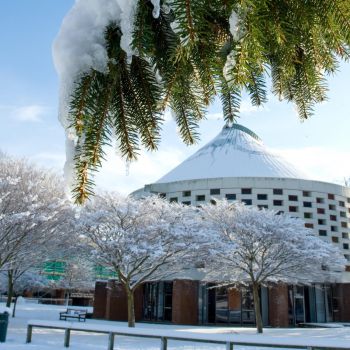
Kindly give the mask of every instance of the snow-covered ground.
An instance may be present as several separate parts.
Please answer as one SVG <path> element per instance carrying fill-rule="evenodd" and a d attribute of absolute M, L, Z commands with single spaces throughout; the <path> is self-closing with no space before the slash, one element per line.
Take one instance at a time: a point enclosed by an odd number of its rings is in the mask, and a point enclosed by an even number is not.
<path fill-rule="evenodd" d="M 32 344 L 25 344 L 26 328 L 28 319 L 36 319 L 56 321 L 58 320 L 59 311 L 65 310 L 64 306 L 29 304 L 20 304 L 17 308 L 17 314 L 16 318 L 11 318 L 6 343 L 0 345 L 0 350 L 6 349 L 11 350 L 43 350 L 64 349 L 63 344 L 63 331 L 44 329 L 34 329 Z M 303 337 L 319 339 L 332 340 L 336 343 L 340 341 L 350 345 L 350 327 L 342 327 L 340 328 L 328 328 L 306 329 L 299 328 L 291 329 L 265 329 L 264 334 L 260 337 L 269 338 L 276 338 L 285 337 L 298 338 Z M 188 333 L 189 332 L 222 335 L 228 334 L 252 335 L 256 333 L 254 328 L 208 327 L 178 326 L 154 324 L 138 323 L 137 327 L 144 329 L 149 328 L 163 330 L 169 330 Z M 107 335 L 103 335 L 72 332 L 70 349 L 75 350 L 107 350 Z M 115 342 L 115 349 L 122 350 L 159 350 L 160 345 L 158 340 L 134 338 L 130 337 L 116 337 Z M 185 342 L 170 341 L 168 348 L 182 350 L 225 350 L 225 345 L 208 345 Z M 99 326 L 103 325 L 126 326 L 124 322 L 114 322 L 95 320 L 87 320 L 87 324 L 91 327 L 94 323 Z M 237 347 L 234 349 L 245 350 L 257 350 L 257 348 L 249 347 Z"/>

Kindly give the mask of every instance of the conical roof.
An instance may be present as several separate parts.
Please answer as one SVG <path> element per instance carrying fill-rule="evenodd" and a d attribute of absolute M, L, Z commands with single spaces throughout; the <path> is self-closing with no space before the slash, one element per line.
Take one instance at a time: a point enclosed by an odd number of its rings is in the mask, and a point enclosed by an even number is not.
<path fill-rule="evenodd" d="M 258 177 L 289 178 L 308 179 L 305 175 L 279 156 L 269 151 L 255 133 L 243 126 L 238 124 L 234 124 L 231 126 L 225 126 L 219 134 L 211 141 L 179 165 L 156 182 L 159 183 L 164 183 L 187 180 L 229 177 Z"/>

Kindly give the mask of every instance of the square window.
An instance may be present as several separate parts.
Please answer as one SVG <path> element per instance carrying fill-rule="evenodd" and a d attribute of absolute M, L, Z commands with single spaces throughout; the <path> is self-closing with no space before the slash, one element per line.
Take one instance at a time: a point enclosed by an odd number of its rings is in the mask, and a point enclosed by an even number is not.
<path fill-rule="evenodd" d="M 326 220 L 324 219 L 318 219 L 318 225 L 326 225 Z"/>
<path fill-rule="evenodd" d="M 241 201 L 246 205 L 252 205 L 252 200 L 250 199 L 242 199 Z"/>
<path fill-rule="evenodd" d="M 268 205 L 258 205 L 258 208 L 261 209 L 268 209 Z"/>
<path fill-rule="evenodd" d="M 349 239 L 349 233 L 345 232 L 342 233 L 342 238 L 345 239 Z"/>
<path fill-rule="evenodd" d="M 338 237 L 334 237 L 333 235 L 332 240 L 333 243 L 338 243 L 339 242 L 339 238 Z"/>
<path fill-rule="evenodd" d="M 347 243 L 343 243 L 343 249 L 344 249 L 348 250 L 349 248 L 349 244 Z"/>
<path fill-rule="evenodd" d="M 345 202 L 343 201 L 339 201 L 339 206 L 341 207 L 345 207 Z"/>
<path fill-rule="evenodd" d="M 304 200 L 303 205 L 304 207 L 308 207 L 308 208 L 312 207 L 312 202 L 305 202 Z"/>
<path fill-rule="evenodd" d="M 170 202 L 176 202 L 177 203 L 178 202 L 178 198 L 176 197 L 171 197 L 170 200 Z"/>
<path fill-rule="evenodd" d="M 340 212 L 340 217 L 345 217 L 346 219 L 346 212 Z"/>
<path fill-rule="evenodd" d="M 327 231 L 325 230 L 319 230 L 319 236 L 327 236 Z"/>
<path fill-rule="evenodd" d="M 197 195 L 196 198 L 197 201 L 205 201 L 205 195 Z"/>
<path fill-rule="evenodd" d="M 277 215 L 281 215 L 284 214 L 284 211 L 279 211 L 275 214 Z"/>
<path fill-rule="evenodd" d="M 306 212 L 304 214 L 304 218 L 308 219 L 312 219 L 313 216 L 312 213 Z"/>
<path fill-rule="evenodd" d="M 236 194 L 226 194 L 225 196 L 227 200 L 236 200 Z"/>
<path fill-rule="evenodd" d="M 344 258 L 349 261 L 350 261 L 350 255 L 346 254 L 344 254 Z"/>
<path fill-rule="evenodd" d="M 334 200 L 335 198 L 334 194 L 328 194 L 328 199 L 330 200 Z"/>
<path fill-rule="evenodd" d="M 306 223 L 304 224 L 306 228 L 314 228 L 314 225 L 311 223 Z"/>
<path fill-rule="evenodd" d="M 336 206 L 332 204 L 329 205 L 329 210 L 336 210 Z"/>
<path fill-rule="evenodd" d="M 212 205 L 216 205 L 217 204 L 216 200 L 212 199 L 211 198 L 210 202 Z"/>
<path fill-rule="evenodd" d="M 210 195 L 220 195 L 220 189 L 210 189 Z"/>
<path fill-rule="evenodd" d="M 166 198 L 166 193 L 160 193 L 157 195 L 161 198 Z"/>
<path fill-rule="evenodd" d="M 331 231 L 334 232 L 338 232 L 338 227 L 336 226 L 331 226 Z"/>
<path fill-rule="evenodd" d="M 298 201 L 298 196 L 294 195 L 289 195 L 288 199 L 290 200 L 288 201 Z"/>
<path fill-rule="evenodd" d="M 273 194 L 276 195 L 283 195 L 283 190 L 281 189 L 273 189 Z"/>
<path fill-rule="evenodd" d="M 185 197 L 190 197 L 191 195 L 191 191 L 183 191 L 182 196 Z"/>
<path fill-rule="evenodd" d="M 318 202 L 316 203 L 323 204 L 325 201 L 325 199 L 320 197 L 317 197 L 316 201 Z"/>
<path fill-rule="evenodd" d="M 347 203 L 349 203 L 350 205 L 350 198 L 347 198 Z"/>
<path fill-rule="evenodd" d="M 274 200 L 273 203 L 274 206 L 283 206 L 283 201 L 281 200 Z"/>
<path fill-rule="evenodd" d="M 325 214 L 325 209 L 323 208 L 317 208 L 317 213 L 320 214 Z"/>
<path fill-rule="evenodd" d="M 306 197 L 311 197 L 311 192 L 309 191 L 303 191 L 303 196 Z"/>
<path fill-rule="evenodd" d="M 337 221 L 337 216 L 335 215 L 330 215 L 330 220 L 333 221 Z"/>
<path fill-rule="evenodd" d="M 289 206 L 289 212 L 298 212 L 298 207 L 296 206 Z"/>
<path fill-rule="evenodd" d="M 251 194 L 252 193 L 252 189 L 250 188 L 242 188 L 241 190 L 241 194 Z"/>
<path fill-rule="evenodd" d="M 268 199 L 268 195 L 266 194 L 257 194 L 257 199 L 260 200 L 267 200 Z"/>
<path fill-rule="evenodd" d="M 183 201 L 182 204 L 187 205 L 191 205 L 191 201 Z"/>
<path fill-rule="evenodd" d="M 341 222 L 341 227 L 343 228 L 347 228 L 348 226 L 347 222 Z"/>

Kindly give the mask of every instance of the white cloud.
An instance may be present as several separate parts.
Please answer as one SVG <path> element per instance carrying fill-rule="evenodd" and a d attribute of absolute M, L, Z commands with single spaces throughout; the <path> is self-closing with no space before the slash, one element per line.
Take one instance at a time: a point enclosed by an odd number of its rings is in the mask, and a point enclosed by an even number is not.
<path fill-rule="evenodd" d="M 42 116 L 47 112 L 48 108 L 44 106 L 38 105 L 26 105 L 28 106 L 23 106 L 15 108 L 12 112 L 13 117 L 18 120 L 20 121 L 29 122 L 37 122 L 41 121 Z"/>
<path fill-rule="evenodd" d="M 123 194 L 128 194 L 133 191 L 144 186 L 146 184 L 152 183 L 156 181 L 166 173 L 175 167 L 183 160 L 184 154 L 176 148 L 166 148 L 153 153 L 142 151 L 137 161 L 131 163 L 128 167 L 125 161 L 121 159 L 119 155 L 110 148 L 107 152 L 106 160 L 99 171 L 96 176 L 96 184 L 102 188 L 119 192 Z"/>
<path fill-rule="evenodd" d="M 241 102 L 240 109 L 240 113 L 245 114 L 249 114 L 261 112 L 268 112 L 269 110 L 269 108 L 265 105 L 267 104 L 260 106 L 253 106 L 250 101 L 249 99 L 243 99 Z"/>
<path fill-rule="evenodd" d="M 63 171 L 63 167 L 65 162 L 65 154 L 63 153 L 47 152 L 41 152 L 30 157 L 31 160 L 36 163 L 40 164 L 40 165 L 48 168 L 52 168 L 58 171 Z"/>
<path fill-rule="evenodd" d="M 333 149 L 319 146 L 321 147 L 294 148 L 274 150 L 306 174 L 312 179 L 335 183 L 344 184 L 344 178 L 350 178 L 350 172 L 350 153 L 349 151 Z"/>
<path fill-rule="evenodd" d="M 30 105 L 19 106 L 11 105 L 0 105 L 0 114 L 3 114 L 10 118 L 18 121 L 27 122 L 38 122 L 42 121 L 42 117 L 48 112 L 50 111 L 50 108 L 42 105 L 36 104 L 32 104 Z"/>

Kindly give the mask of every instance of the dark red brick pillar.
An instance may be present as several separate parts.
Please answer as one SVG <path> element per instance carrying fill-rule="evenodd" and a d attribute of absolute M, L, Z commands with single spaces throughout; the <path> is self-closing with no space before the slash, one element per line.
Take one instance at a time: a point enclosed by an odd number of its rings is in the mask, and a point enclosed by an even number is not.
<path fill-rule="evenodd" d="M 61 299 L 60 301 L 56 301 L 56 304 L 59 305 L 64 305 L 65 303 L 65 290 L 63 289 L 55 289 L 54 293 L 53 294 L 54 298 L 57 299 Z"/>
<path fill-rule="evenodd" d="M 228 306 L 229 310 L 240 310 L 241 308 L 241 295 L 240 291 L 234 288 L 230 288 L 229 290 L 228 288 Z"/>
<path fill-rule="evenodd" d="M 127 297 L 125 289 L 121 284 L 115 281 L 108 281 L 107 293 L 106 314 L 106 319 L 110 320 L 123 321 L 127 321 L 128 317 L 127 312 Z M 142 318 L 143 300 L 143 287 L 141 286 L 135 290 L 134 298 L 135 316 L 135 320 L 139 322 Z"/>
<path fill-rule="evenodd" d="M 94 295 L 93 314 L 93 318 L 102 319 L 104 319 L 106 315 L 106 311 L 107 293 L 107 282 L 96 282 L 95 287 Z"/>
<path fill-rule="evenodd" d="M 191 325 L 198 324 L 198 294 L 199 282 L 190 280 L 174 280 L 173 283 L 172 310 L 172 322 L 176 324 L 186 324 Z"/>
<path fill-rule="evenodd" d="M 288 285 L 277 285 L 269 288 L 269 322 L 272 327 L 289 327 L 288 316 Z"/>
<path fill-rule="evenodd" d="M 335 321 L 344 322 L 350 322 L 350 284 L 346 283 L 348 284 L 338 284 L 336 285 L 338 305 L 337 304 L 338 314 L 338 318 L 337 320 L 335 316 Z"/>

